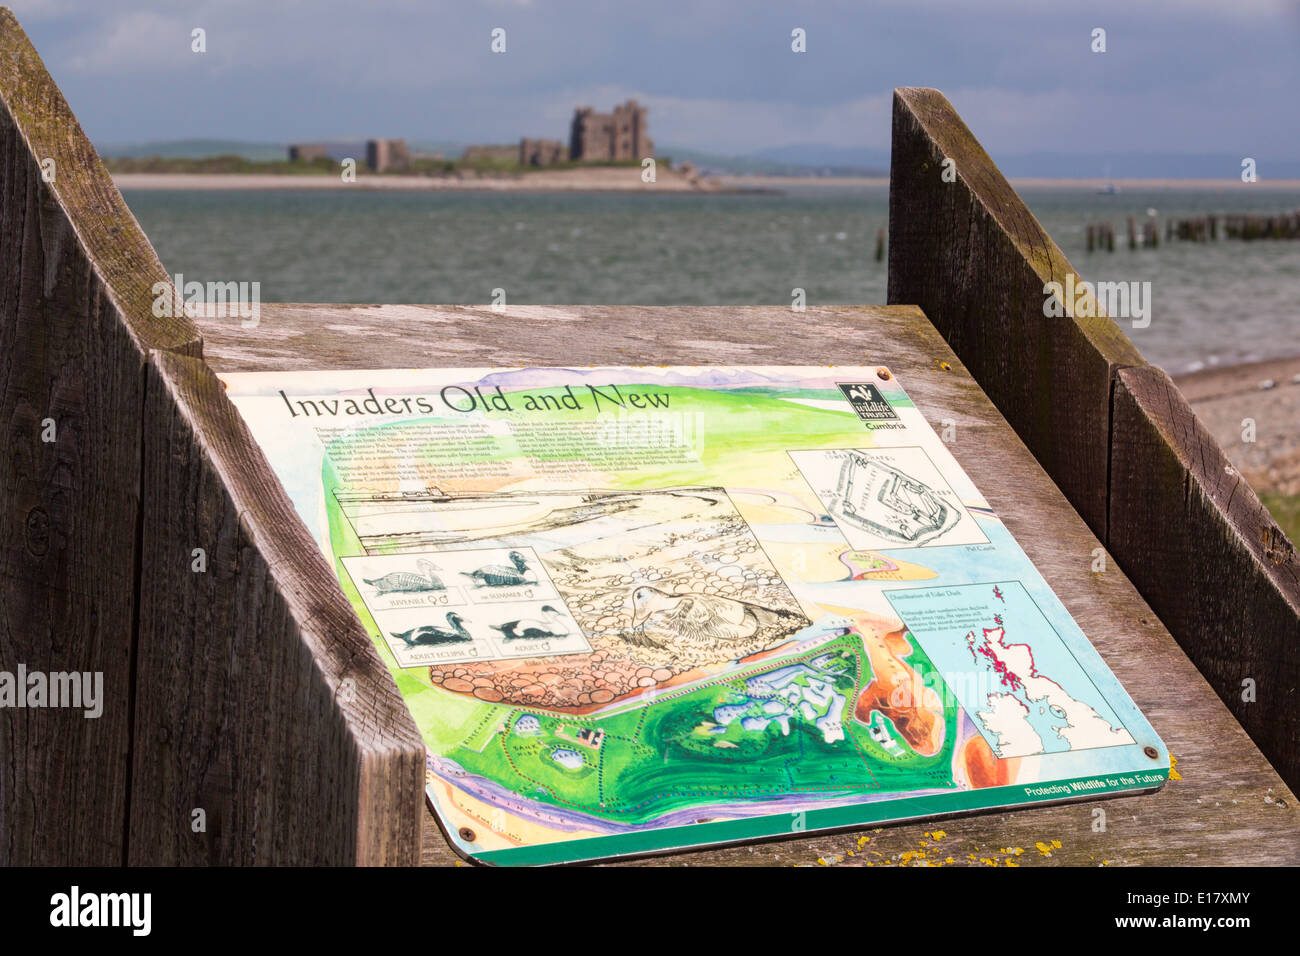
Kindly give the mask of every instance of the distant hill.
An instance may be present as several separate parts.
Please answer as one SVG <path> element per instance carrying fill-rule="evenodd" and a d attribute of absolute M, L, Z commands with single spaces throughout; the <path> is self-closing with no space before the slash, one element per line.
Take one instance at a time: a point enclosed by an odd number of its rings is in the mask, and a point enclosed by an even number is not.
<path fill-rule="evenodd" d="M 777 176 L 885 176 L 888 170 L 888 156 L 879 165 L 868 162 L 822 162 L 819 153 L 809 158 L 800 158 L 799 147 L 790 147 L 741 156 L 729 156 L 685 148 L 661 146 L 656 150 L 660 155 L 670 157 L 674 163 L 689 161 L 706 174 L 728 173 L 738 175 Z"/>
<path fill-rule="evenodd" d="M 828 170 L 828 175 L 877 176 L 887 175 L 890 162 L 889 149 L 872 149 L 864 147 L 838 147 L 821 144 L 793 144 L 787 146 L 764 149 L 752 154 L 754 158 L 774 163 L 782 163 L 811 170 Z"/>
<path fill-rule="evenodd" d="M 1021 177 L 1108 179 L 1238 179 L 1241 173 L 1243 154 L 1110 153 L 1093 154 L 1077 152 L 1059 153 L 1030 153 L 1015 155 L 1001 155 L 995 152 L 990 155 L 1008 178 Z M 1300 160 L 1268 157 L 1262 154 L 1245 154 L 1255 158 L 1260 179 L 1285 179 L 1300 178 Z"/>
<path fill-rule="evenodd" d="M 1235 154 L 1140 153 L 1136 152 L 1095 153 L 1075 151 L 1005 154 L 994 151 L 991 156 L 1008 178 L 1120 179 L 1236 179 L 1240 174 L 1243 156 Z M 758 151 L 754 156 L 762 160 L 832 170 L 831 175 L 863 175 L 848 170 L 872 170 L 879 174 L 888 170 L 890 162 L 889 150 L 839 147 L 814 144 L 800 144 Z M 1276 179 L 1300 178 L 1300 160 L 1255 155 L 1260 177 Z"/>
<path fill-rule="evenodd" d="M 288 143 L 277 143 L 216 139 L 183 139 L 136 143 L 107 143 L 95 144 L 98 151 L 103 158 L 146 158 L 150 157 L 199 159 L 220 156 L 235 156 L 257 162 L 283 160 L 287 158 Z M 441 153 L 448 159 L 457 159 L 463 153 L 466 144 L 458 142 L 409 140 L 408 145 L 415 153 L 428 154 Z M 364 154 L 365 139 L 360 138 L 325 138 L 301 142 L 323 142 L 332 154 L 360 156 Z"/>
<path fill-rule="evenodd" d="M 105 158 L 142 158 L 155 156 L 165 158 L 204 158 L 216 156 L 236 156 L 253 161 L 284 160 L 287 155 L 287 144 L 214 139 L 184 139 L 138 143 L 104 143 L 96 144 L 97 151 Z"/>

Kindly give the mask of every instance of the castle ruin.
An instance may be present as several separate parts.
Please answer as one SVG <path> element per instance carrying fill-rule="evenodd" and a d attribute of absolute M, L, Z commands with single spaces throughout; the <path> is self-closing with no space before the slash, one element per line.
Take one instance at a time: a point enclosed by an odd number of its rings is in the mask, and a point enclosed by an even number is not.
<path fill-rule="evenodd" d="M 615 107 L 612 113 L 596 113 L 592 107 L 580 107 L 576 111 L 572 122 L 569 157 L 573 161 L 604 162 L 626 160 L 637 161 L 654 155 L 653 143 L 648 134 L 648 108 L 640 106 L 633 98 Z"/>
<path fill-rule="evenodd" d="M 533 139 L 525 138 L 520 140 L 518 161 L 521 166 L 530 166 L 543 167 L 557 164 L 565 161 L 568 157 L 565 145 L 560 140 L 546 139 Z"/>

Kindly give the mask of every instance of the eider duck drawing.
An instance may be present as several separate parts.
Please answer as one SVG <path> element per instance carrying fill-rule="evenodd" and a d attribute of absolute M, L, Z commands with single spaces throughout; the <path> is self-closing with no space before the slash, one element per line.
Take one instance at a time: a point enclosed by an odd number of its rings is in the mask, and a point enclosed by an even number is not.
<path fill-rule="evenodd" d="M 522 619 L 490 626 L 502 633 L 505 640 L 559 638 L 567 636 L 569 631 L 564 618 L 553 606 L 547 605 L 541 608 L 541 619 Z"/>
<path fill-rule="evenodd" d="M 404 641 L 408 647 L 468 642 L 474 640 L 464 626 L 464 619 L 454 611 L 446 614 L 447 629 L 431 625 L 425 625 L 403 632 L 390 632 L 392 637 Z"/>
<path fill-rule="evenodd" d="M 475 581 L 475 585 L 481 587 L 498 587 L 537 584 L 536 578 L 530 574 L 526 559 L 517 551 L 511 551 L 508 556 L 512 566 L 498 565 L 489 565 L 470 572 L 459 572 Z"/>
<path fill-rule="evenodd" d="M 421 558 L 416 562 L 416 566 L 422 573 L 403 571 L 392 572 L 375 579 L 363 579 L 366 584 L 376 588 L 379 595 L 401 592 L 418 592 L 434 590 L 445 590 L 445 586 L 436 573 L 437 569 L 428 560 Z"/>

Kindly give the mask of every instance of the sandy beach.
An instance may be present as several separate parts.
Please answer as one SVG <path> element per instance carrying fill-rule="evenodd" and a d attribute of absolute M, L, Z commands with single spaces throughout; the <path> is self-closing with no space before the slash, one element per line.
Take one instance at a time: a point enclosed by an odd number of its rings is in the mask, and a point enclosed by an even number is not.
<path fill-rule="evenodd" d="M 1292 540 L 1300 540 L 1300 356 L 1204 370 L 1174 377 L 1176 382 L 1196 414 Z M 1247 419 L 1254 421 L 1254 441 L 1249 439 Z"/>
<path fill-rule="evenodd" d="M 1300 495 L 1300 361 L 1299 357 L 1203 370 L 1175 377 L 1175 381 L 1195 411 L 1238 469 L 1257 492 L 1272 492 L 1286 496 Z M 1255 422 L 1255 441 L 1242 440 L 1246 418 Z"/>
<path fill-rule="evenodd" d="M 715 179 L 708 179 L 674 170 L 658 170 L 655 183 L 642 182 L 640 166 L 617 166 L 535 171 L 510 176 L 469 174 L 448 176 L 361 175 L 353 182 L 344 182 L 338 176 L 299 174 L 118 173 L 112 176 L 120 190 L 309 190 L 334 189 L 400 191 L 571 192 L 719 192 L 728 188 Z"/>

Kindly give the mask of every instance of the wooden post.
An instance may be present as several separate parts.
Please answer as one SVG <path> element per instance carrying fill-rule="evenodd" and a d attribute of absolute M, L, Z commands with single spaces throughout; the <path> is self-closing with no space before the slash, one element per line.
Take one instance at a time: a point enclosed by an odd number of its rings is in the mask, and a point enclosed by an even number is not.
<path fill-rule="evenodd" d="M 153 284 L 170 280 L 12 12 L 0 7 L 0 349 L 0 420 L 4 428 L 4 453 L 0 457 L 0 670 L 84 674 L 100 675 L 102 714 L 89 719 L 81 708 L 0 708 L 0 866 L 55 864 L 119 865 L 124 861 L 129 773 L 140 514 L 142 422 L 146 352 L 151 348 L 198 354 L 200 335 L 185 319 L 153 316 Z"/>
<path fill-rule="evenodd" d="M 1060 249 L 1031 214 L 944 96 L 936 90 L 908 88 L 895 90 L 890 194 L 889 303 L 920 305 L 1019 434 L 1098 535 L 1104 540 L 1108 461 L 1107 426 L 1112 372 L 1119 366 L 1144 364 L 1142 357 L 1111 320 L 1100 317 L 1073 319 L 1045 317 L 1046 283 L 1079 278 Z M 945 158 L 955 161 L 956 182 L 944 182 L 941 175 Z"/>
<path fill-rule="evenodd" d="M 990 161 L 946 99 L 935 90 L 901 89 L 895 93 L 889 302 L 919 304 L 1103 543 L 1268 758 L 1294 787 L 1300 780 L 1300 752 L 1295 747 L 1300 721 L 1300 566 L 1293 548 L 1200 424 L 1164 373 L 1147 365 L 1113 322 L 1105 318 L 1044 319 L 1041 309 L 1043 283 L 1063 280 L 1072 268 Z M 945 157 L 956 159 L 957 183 L 942 183 L 936 169 Z M 1158 222 L 1151 216 L 1145 223 L 1146 236 L 1158 243 Z M 1254 699 L 1243 699 L 1246 677 L 1257 687 Z M 1245 236 L 1262 231 L 1245 216 Z M 1135 222 L 1129 218 L 1130 246 L 1135 243 Z"/>
<path fill-rule="evenodd" d="M 1285 780 L 1300 780 L 1300 700 L 1300 562 L 1295 549 L 1195 415 L 1173 382 L 1159 368 L 1123 368 L 1116 377 L 1112 420 L 1109 548 L 1185 651 Z"/>
<path fill-rule="evenodd" d="M 136 734 L 147 746 L 136 748 L 131 809 L 131 862 L 150 864 L 413 864 L 419 860 L 425 747 L 393 681 L 324 558 L 214 373 L 200 360 L 154 352 L 149 372 L 144 450 L 145 483 L 151 490 L 144 507 Z M 188 822 L 196 808 L 204 811 L 207 832 L 194 833 Z M 205 571 L 194 571 L 195 548 L 203 549 Z"/>
<path fill-rule="evenodd" d="M 200 333 L 185 318 L 154 314 L 155 298 L 172 283 L 11 11 L 0 9 L 0 351 L 0 415 L 7 443 L 0 464 L 0 670 L 100 675 L 99 716 L 87 719 L 84 708 L 0 708 L 0 865 L 163 863 L 413 863 L 419 859 L 424 747 L 392 681 L 322 558 L 202 356 Z M 205 549 L 206 569 L 195 571 L 194 548 Z"/>

